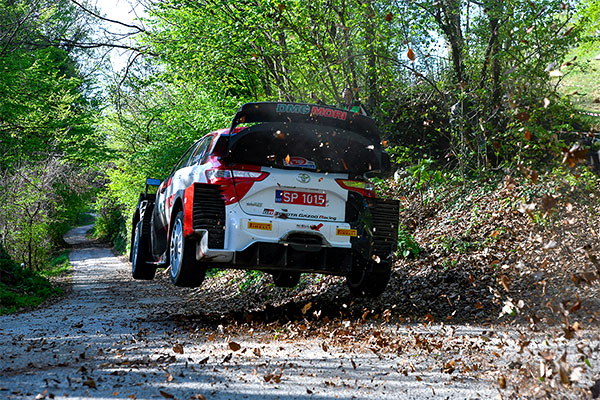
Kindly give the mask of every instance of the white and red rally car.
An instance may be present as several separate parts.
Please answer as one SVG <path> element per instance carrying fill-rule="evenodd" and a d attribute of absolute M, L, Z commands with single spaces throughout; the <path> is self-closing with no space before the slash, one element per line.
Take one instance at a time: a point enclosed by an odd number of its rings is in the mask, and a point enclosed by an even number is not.
<path fill-rule="evenodd" d="M 170 267 L 171 281 L 178 286 L 195 287 L 201 284 L 208 268 L 235 268 L 260 270 L 272 273 L 276 286 L 293 287 L 298 283 L 301 273 L 318 273 L 345 276 L 351 292 L 357 295 L 376 296 L 383 292 L 390 278 L 392 258 L 397 246 L 399 206 L 397 201 L 377 198 L 367 176 L 390 171 L 389 158 L 382 148 L 374 121 L 365 116 L 326 106 L 280 102 L 276 103 L 251 103 L 243 105 L 234 117 L 231 127 L 207 134 L 187 150 L 169 175 L 160 185 L 156 194 L 142 193 L 132 221 L 131 256 L 133 277 L 137 279 L 153 279 L 157 267 Z M 146 184 L 159 184 L 157 180 L 148 180 Z"/>

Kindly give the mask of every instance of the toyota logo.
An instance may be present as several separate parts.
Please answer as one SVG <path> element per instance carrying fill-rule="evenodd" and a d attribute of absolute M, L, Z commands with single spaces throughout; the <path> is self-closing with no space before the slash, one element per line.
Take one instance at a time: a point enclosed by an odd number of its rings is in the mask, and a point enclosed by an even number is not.
<path fill-rule="evenodd" d="M 310 182 L 311 179 L 309 175 L 305 173 L 299 173 L 296 179 L 301 183 L 306 183 Z"/>

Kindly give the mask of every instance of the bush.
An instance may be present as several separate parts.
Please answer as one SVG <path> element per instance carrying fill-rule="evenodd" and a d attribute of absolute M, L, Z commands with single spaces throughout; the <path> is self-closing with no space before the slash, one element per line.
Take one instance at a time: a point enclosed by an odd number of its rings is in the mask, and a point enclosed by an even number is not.
<path fill-rule="evenodd" d="M 125 253 L 128 242 L 127 226 L 126 219 L 121 208 L 117 205 L 115 201 L 105 198 L 99 198 L 96 203 L 96 207 L 97 215 L 94 227 L 93 234 L 98 239 L 111 242 L 114 246 L 115 250 L 120 253 Z"/>

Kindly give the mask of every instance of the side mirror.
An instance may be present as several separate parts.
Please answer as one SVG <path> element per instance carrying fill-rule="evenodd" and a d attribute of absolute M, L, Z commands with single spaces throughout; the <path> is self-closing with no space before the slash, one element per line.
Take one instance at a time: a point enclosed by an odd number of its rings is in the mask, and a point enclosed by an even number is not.
<path fill-rule="evenodd" d="M 161 182 L 159 179 L 149 178 L 146 181 L 146 185 L 158 186 L 162 183 Z"/>
<path fill-rule="evenodd" d="M 148 192 L 148 187 L 151 186 L 159 186 L 161 183 L 162 182 L 158 179 L 151 178 L 147 178 L 146 181 L 145 193 L 147 196 Z"/>

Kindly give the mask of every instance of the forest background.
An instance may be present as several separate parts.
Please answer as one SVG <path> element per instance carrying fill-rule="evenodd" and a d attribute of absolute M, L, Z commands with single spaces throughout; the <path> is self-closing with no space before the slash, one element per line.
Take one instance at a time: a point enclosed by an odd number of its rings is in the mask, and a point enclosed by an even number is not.
<path fill-rule="evenodd" d="M 442 187 L 472 188 L 516 174 L 535 183 L 539 176 L 566 174 L 595 185 L 598 179 L 585 167 L 575 167 L 581 157 L 562 152 L 578 139 L 578 133 L 599 130 L 597 121 L 581 112 L 600 108 L 600 77 L 597 58 L 600 48 L 600 3 L 596 0 L 566 1 L 480 0 L 401 1 L 323 0 L 307 2 L 263 0 L 235 2 L 216 0 L 198 1 L 176 0 L 141 1 L 147 13 L 132 24 L 108 20 L 91 2 L 70 0 L 0 0 L 0 244 L 3 276 L 15 277 L 6 271 L 17 262 L 26 270 L 41 273 L 56 264 L 57 251 L 63 247 L 62 236 L 84 210 L 97 212 L 95 236 L 113 242 L 119 251 L 126 251 L 129 218 L 147 177 L 165 177 L 180 154 L 206 132 L 227 126 L 239 105 L 253 101 L 299 101 L 340 105 L 342 88 L 351 88 L 378 125 L 401 181 L 376 181 L 382 191 L 394 195 L 418 192 L 423 203 Z M 110 70 L 110 49 L 126 49 L 129 59 L 121 71 Z M 10 279 L 0 279 L 4 303 L 13 290 Z"/>

